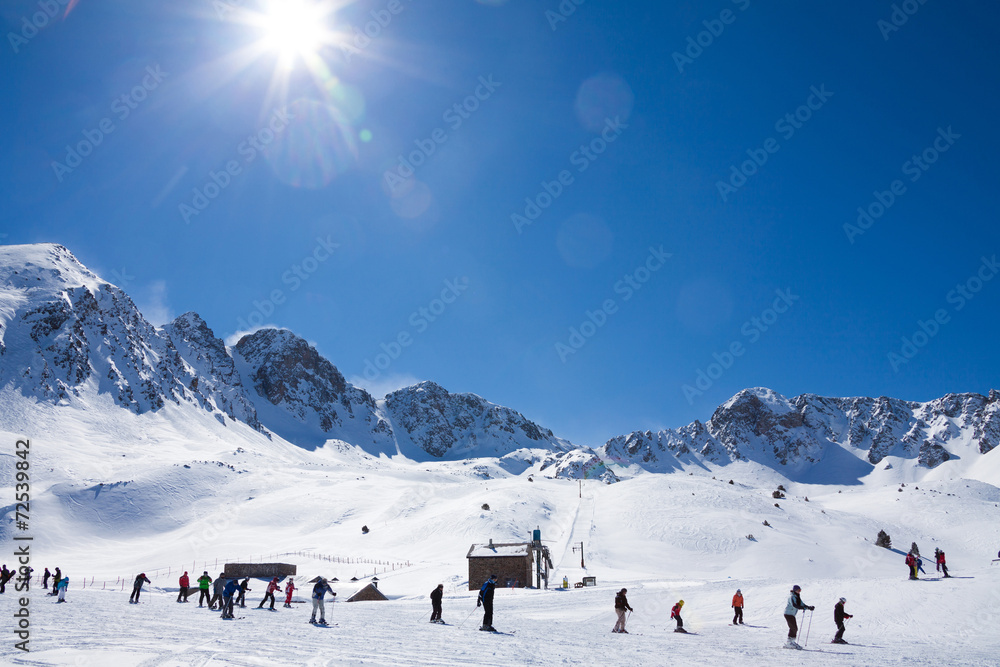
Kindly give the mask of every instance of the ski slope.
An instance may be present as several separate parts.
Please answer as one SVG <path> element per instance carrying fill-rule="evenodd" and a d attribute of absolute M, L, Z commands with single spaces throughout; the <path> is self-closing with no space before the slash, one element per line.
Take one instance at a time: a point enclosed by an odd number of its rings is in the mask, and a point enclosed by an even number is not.
<path fill-rule="evenodd" d="M 72 580 L 66 605 L 36 590 L 31 593 L 31 653 L 17 652 L 11 632 L 0 646 L 0 663 L 28 665 L 524 665 L 574 664 L 715 665 L 736 662 L 754 665 L 995 665 L 1000 651 L 1000 566 L 990 566 L 1000 544 L 1000 489 L 987 481 L 948 478 L 911 482 L 882 478 L 851 485 L 796 485 L 751 462 L 657 474 L 621 469 L 619 483 L 579 482 L 506 472 L 495 459 L 429 462 L 374 455 L 335 440 L 311 452 L 236 424 L 223 427 L 209 415 L 169 405 L 153 414 L 134 415 L 93 396 L 59 410 L 0 392 L 5 411 L 0 489 L 9 521 L 13 507 L 12 443 L 31 432 L 33 568 L 58 567 Z M 314 576 L 338 577 L 339 600 L 327 616 L 338 627 L 312 628 L 305 603 L 273 612 L 247 608 L 235 621 L 221 621 L 217 613 L 175 602 L 178 571 L 217 576 L 224 562 L 247 559 L 295 563 L 300 594 Z M 474 592 L 468 592 L 466 554 L 472 542 L 525 540 L 538 526 L 556 564 L 551 583 L 596 576 L 596 589 L 498 590 L 494 625 L 510 636 L 479 633 Z M 801 584 L 805 603 L 817 606 L 806 653 L 781 649 L 787 631 L 782 616 L 788 588 Z M 942 579 L 907 581 L 903 553 L 915 540 L 926 558 L 937 547 L 945 549 L 954 579 Z M 612 634 L 614 592 L 629 588 L 631 636 Z M 841 595 L 848 599 L 848 646 L 832 646 L 832 606 Z M 375 575 L 389 602 L 343 603 Z M 429 625 L 429 591 L 445 583 L 444 618 L 451 626 Z M 154 583 L 139 605 L 126 604 L 133 577 L 143 571 Z M 737 587 L 746 596 L 746 627 L 731 627 L 730 598 Z M 688 636 L 673 634 L 668 609 L 682 597 Z M 880 528 L 893 536 L 893 551 L 873 546 Z M 4 617 L 11 620 L 17 599 L 9 593 L 0 597 Z M 992 451 L 977 468 L 984 477 L 998 455 Z M 571 547 L 585 542 L 586 571 Z M 248 598 L 255 608 L 264 586 L 259 581 Z M 771 498 L 778 484 L 785 485 L 787 498 Z M 11 524 L 2 525 L 9 546 Z"/>

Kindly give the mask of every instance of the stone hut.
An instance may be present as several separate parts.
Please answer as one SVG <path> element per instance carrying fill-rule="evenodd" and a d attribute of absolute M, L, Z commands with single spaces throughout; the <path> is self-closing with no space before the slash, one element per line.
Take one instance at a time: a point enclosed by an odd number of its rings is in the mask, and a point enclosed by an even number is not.
<path fill-rule="evenodd" d="M 535 573 L 535 559 L 541 556 L 544 570 L 543 577 L 547 582 L 548 570 L 552 567 L 547 548 L 536 546 L 529 542 L 517 543 L 493 543 L 492 538 L 488 544 L 473 544 L 467 555 L 469 570 L 469 590 L 478 590 L 491 574 L 496 574 L 498 587 L 528 587 L 532 585 Z"/>

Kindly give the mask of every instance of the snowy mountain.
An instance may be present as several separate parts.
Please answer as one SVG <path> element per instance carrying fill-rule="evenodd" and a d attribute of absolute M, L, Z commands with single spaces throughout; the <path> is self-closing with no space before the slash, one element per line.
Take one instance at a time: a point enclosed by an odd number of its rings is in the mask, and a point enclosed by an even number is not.
<path fill-rule="evenodd" d="M 766 388 L 745 389 L 719 407 L 705 425 L 697 421 L 683 428 L 655 432 L 636 432 L 610 439 L 601 449 L 601 454 L 610 461 L 655 472 L 675 470 L 686 464 L 698 465 L 750 461 L 775 470 L 793 480 L 845 483 L 868 475 L 881 462 L 894 465 L 902 463 L 927 472 L 953 459 L 973 462 L 996 447 L 1000 439 L 1000 392 L 994 390 L 987 396 L 976 394 L 952 394 L 923 404 L 888 398 L 829 398 L 806 394 L 788 399 Z"/>
<path fill-rule="evenodd" d="M 126 293 L 88 270 L 64 247 L 52 244 L 0 247 L 0 385 L 53 406 L 71 405 L 90 394 L 110 396 L 116 405 L 140 415 L 171 405 L 206 412 L 224 426 L 238 422 L 311 451 L 333 440 L 350 443 L 373 455 L 401 455 L 416 461 L 496 459 L 492 474 L 532 474 L 557 477 L 595 477 L 613 483 L 624 470 L 659 472 L 751 462 L 796 481 L 853 483 L 880 468 L 896 466 L 918 477 L 947 464 L 954 474 L 965 472 L 1000 442 L 1000 394 L 952 394 L 923 404 L 888 398 L 828 398 L 807 394 L 788 399 L 764 387 L 744 390 L 719 407 L 707 422 L 656 432 L 638 431 L 610 439 L 598 452 L 574 445 L 515 411 L 469 393 L 451 393 L 431 381 L 397 390 L 380 400 L 348 382 L 340 371 L 302 338 L 287 330 L 264 329 L 245 336 L 229 349 L 198 314 L 188 312 L 159 329 L 147 322 Z"/>

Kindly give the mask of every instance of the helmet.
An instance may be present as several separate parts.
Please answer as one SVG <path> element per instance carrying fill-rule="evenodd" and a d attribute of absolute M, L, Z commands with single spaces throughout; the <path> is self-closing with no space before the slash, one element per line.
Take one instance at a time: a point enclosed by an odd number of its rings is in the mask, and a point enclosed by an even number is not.
<path fill-rule="evenodd" d="M 846 598 L 842 597 L 839 599 L 840 603 L 845 603 L 847 602 Z"/>
<path fill-rule="evenodd" d="M 619 592 L 624 593 L 626 593 L 628 589 L 624 588 Z"/>
<path fill-rule="evenodd" d="M 493 580 L 497 579 L 497 575 L 495 574 L 491 574 L 490 577 L 491 580 Z"/>
<path fill-rule="evenodd" d="M 736 593 L 739 594 L 741 593 L 741 590 L 739 589 L 737 589 Z"/>
<path fill-rule="evenodd" d="M 684 604 L 684 600 L 679 600 L 678 605 L 679 606 L 683 606 Z"/>
<path fill-rule="evenodd" d="M 795 592 L 799 592 L 801 591 L 801 587 L 799 585 L 795 585 L 792 587 L 792 591 Z"/>

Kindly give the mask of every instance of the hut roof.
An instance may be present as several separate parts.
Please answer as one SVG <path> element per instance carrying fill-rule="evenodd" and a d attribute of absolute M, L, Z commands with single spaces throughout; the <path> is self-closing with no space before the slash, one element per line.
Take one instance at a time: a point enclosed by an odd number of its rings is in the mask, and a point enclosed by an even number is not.
<path fill-rule="evenodd" d="M 389 600 L 384 594 L 382 594 L 374 584 L 369 584 L 357 592 L 348 599 L 347 602 L 360 601 L 372 601 Z"/>
<path fill-rule="evenodd" d="M 472 544 L 466 558 L 516 557 L 523 557 L 529 555 L 530 543 L 509 543 L 501 544 L 496 543 L 492 544 Z"/>

